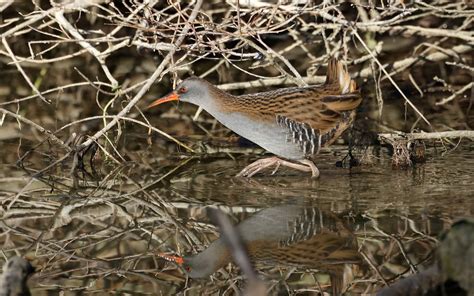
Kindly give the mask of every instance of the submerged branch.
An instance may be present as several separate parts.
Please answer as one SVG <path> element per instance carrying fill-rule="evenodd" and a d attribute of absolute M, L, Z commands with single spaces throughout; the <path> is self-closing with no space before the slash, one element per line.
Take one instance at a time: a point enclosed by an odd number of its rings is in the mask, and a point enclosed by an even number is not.
<path fill-rule="evenodd" d="M 400 139 L 411 140 L 437 139 L 458 138 L 463 138 L 474 139 L 474 131 L 468 130 L 459 130 L 457 131 L 430 132 L 428 133 L 423 132 L 415 133 L 405 133 L 401 132 L 397 133 L 382 133 L 378 135 L 380 138 L 392 140 L 402 140 Z"/>

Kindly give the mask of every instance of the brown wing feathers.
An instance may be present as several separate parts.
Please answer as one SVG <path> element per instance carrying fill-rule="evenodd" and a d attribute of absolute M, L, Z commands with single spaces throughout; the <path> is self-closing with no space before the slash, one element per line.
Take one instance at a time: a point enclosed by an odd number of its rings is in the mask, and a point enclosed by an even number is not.
<path fill-rule="evenodd" d="M 326 96 L 321 99 L 322 103 L 325 105 L 328 110 L 332 110 L 338 112 L 350 111 L 358 107 L 361 102 L 361 97 L 359 93 L 348 93 L 350 94 L 332 95 Z"/>
<path fill-rule="evenodd" d="M 288 128 L 293 142 L 298 143 L 305 154 L 317 154 L 320 147 L 330 143 L 336 138 L 350 125 L 353 115 L 351 115 L 362 101 L 360 94 L 356 89 L 356 83 L 350 77 L 347 71 L 345 71 L 342 64 L 334 59 L 329 60 L 326 82 L 323 86 L 306 88 L 312 91 L 311 96 L 302 98 L 307 106 L 302 107 L 296 105 L 291 108 L 286 109 L 284 113 L 277 116 L 277 121 L 280 125 Z"/>

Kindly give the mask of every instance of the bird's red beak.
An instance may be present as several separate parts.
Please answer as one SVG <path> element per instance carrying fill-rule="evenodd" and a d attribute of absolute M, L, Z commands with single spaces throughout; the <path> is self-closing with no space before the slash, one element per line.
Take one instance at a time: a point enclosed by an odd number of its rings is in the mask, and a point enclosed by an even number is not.
<path fill-rule="evenodd" d="M 183 257 L 178 256 L 168 255 L 164 253 L 158 253 L 157 255 L 162 258 L 168 261 L 173 262 L 181 266 L 184 262 L 184 261 Z"/>
<path fill-rule="evenodd" d="M 173 101 L 177 101 L 179 100 L 179 96 L 174 90 L 173 92 L 166 96 L 158 99 L 154 101 L 149 105 L 148 104 L 147 109 L 151 108 L 166 102 Z"/>

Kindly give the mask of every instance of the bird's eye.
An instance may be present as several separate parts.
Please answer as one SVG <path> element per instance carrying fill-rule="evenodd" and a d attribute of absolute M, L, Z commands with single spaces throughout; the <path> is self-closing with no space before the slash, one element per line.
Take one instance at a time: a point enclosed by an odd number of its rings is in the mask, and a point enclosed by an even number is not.
<path fill-rule="evenodd" d="M 182 93 L 180 94 L 185 93 L 189 90 L 185 87 L 181 87 L 180 89 L 179 87 L 178 93 Z"/>

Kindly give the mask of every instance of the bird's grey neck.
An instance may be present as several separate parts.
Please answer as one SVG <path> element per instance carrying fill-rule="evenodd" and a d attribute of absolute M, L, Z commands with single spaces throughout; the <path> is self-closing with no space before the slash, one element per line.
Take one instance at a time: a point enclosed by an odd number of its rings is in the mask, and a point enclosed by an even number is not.
<path fill-rule="evenodd" d="M 230 256 L 228 251 L 224 243 L 220 238 L 212 243 L 209 247 L 200 253 L 188 259 L 192 269 L 192 272 L 190 272 L 190 277 L 195 278 L 199 278 L 208 277 L 220 268 L 224 266 L 230 262 Z"/>
<path fill-rule="evenodd" d="M 199 88 L 199 92 L 192 97 L 196 98 L 189 101 L 189 102 L 196 105 L 201 107 L 219 120 L 219 115 L 223 112 L 221 107 L 224 100 L 233 98 L 233 96 L 225 92 L 210 84 L 209 84 L 204 87 Z"/>

